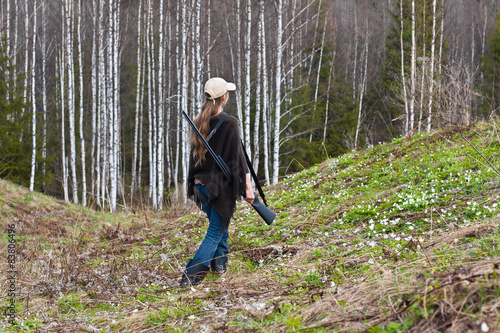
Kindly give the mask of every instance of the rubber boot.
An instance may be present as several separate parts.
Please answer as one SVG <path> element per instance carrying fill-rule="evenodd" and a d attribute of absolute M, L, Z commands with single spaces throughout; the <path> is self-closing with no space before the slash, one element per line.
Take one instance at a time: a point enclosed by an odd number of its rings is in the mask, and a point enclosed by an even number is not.
<path fill-rule="evenodd" d="M 183 288 L 190 285 L 195 285 L 201 282 L 205 277 L 209 271 L 209 267 L 192 259 L 189 259 L 186 265 L 186 268 L 183 274 L 179 287 Z"/>
<path fill-rule="evenodd" d="M 227 256 L 223 256 L 221 257 L 213 258 L 210 264 L 210 266 L 211 270 L 219 274 L 225 273 L 227 268 L 228 257 Z"/>

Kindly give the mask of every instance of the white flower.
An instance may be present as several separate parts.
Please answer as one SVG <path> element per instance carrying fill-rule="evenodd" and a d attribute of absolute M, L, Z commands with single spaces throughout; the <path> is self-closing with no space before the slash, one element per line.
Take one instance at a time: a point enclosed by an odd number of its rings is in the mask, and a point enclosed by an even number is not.
<path fill-rule="evenodd" d="M 489 330 L 490 330 L 488 326 L 484 321 L 481 325 L 481 331 L 484 332 L 489 332 Z"/>
<path fill-rule="evenodd" d="M 190 315 L 188 318 L 188 319 L 193 320 L 196 318 L 194 315 Z"/>

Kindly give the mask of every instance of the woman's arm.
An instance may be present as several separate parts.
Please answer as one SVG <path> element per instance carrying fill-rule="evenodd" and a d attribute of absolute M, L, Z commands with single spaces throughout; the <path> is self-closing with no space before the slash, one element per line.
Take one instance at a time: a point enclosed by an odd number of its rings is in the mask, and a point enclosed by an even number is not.
<path fill-rule="evenodd" d="M 246 176 L 246 191 L 245 189 L 246 195 L 245 200 L 251 204 L 252 204 L 255 198 L 254 190 L 253 189 L 251 183 L 250 177 L 250 173 L 247 173 Z"/>

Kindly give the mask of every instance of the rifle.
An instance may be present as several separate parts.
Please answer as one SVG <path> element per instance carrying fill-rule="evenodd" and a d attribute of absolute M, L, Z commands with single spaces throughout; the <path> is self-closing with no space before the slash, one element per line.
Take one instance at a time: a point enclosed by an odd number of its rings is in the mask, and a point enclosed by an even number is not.
<path fill-rule="evenodd" d="M 246 158 L 247 163 L 259 192 L 260 193 L 265 205 L 259 202 L 256 192 L 255 195 L 255 199 L 251 205 L 264 220 L 268 225 L 271 225 L 275 218 L 276 214 L 267 207 L 267 203 L 266 199 L 256 175 L 242 142 L 242 148 Z M 232 183 L 233 179 L 232 173 L 220 155 L 216 155 L 215 153 L 189 116 L 185 111 L 182 111 L 184 116 L 194 131 L 208 151 L 219 167 L 223 173 L 226 180 Z M 220 122 L 216 128 L 220 127 Z"/>

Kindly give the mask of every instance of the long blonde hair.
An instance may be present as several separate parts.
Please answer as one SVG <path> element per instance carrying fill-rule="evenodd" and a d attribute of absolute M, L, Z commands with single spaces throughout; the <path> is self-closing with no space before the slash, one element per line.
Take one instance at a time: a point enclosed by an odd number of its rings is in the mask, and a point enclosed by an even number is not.
<path fill-rule="evenodd" d="M 214 99 L 206 99 L 198 116 L 194 120 L 195 125 L 203 136 L 205 138 L 207 137 L 210 131 L 210 118 L 218 114 L 221 109 L 226 105 L 230 95 L 226 94 L 218 98 Z M 196 162 L 196 166 L 203 164 L 206 160 L 206 154 L 208 150 L 203 144 L 194 131 L 192 131 L 191 136 L 191 142 L 194 148 L 193 153 L 193 157 Z"/>

